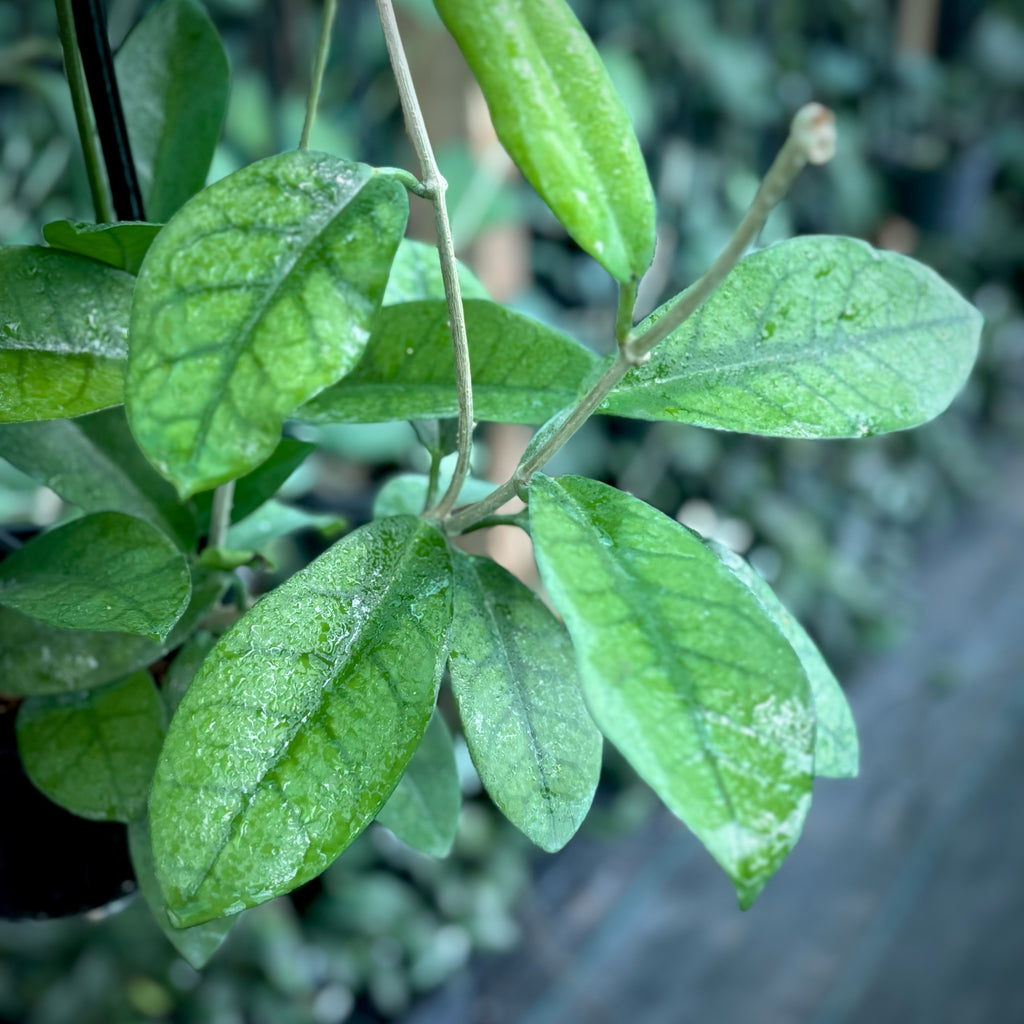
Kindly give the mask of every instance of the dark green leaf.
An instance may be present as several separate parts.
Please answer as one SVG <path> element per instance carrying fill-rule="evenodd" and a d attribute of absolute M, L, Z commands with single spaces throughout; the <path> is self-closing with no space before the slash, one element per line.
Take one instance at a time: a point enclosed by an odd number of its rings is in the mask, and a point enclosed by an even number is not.
<path fill-rule="evenodd" d="M 422 740 L 396 788 L 377 815 L 377 821 L 395 834 L 402 842 L 430 856 L 442 858 L 450 852 L 456 835 L 461 805 L 461 794 L 452 739 L 442 717 L 435 710 Z"/>
<path fill-rule="evenodd" d="M 90 514 L 41 534 L 0 562 L 0 604 L 60 628 L 133 633 L 161 642 L 186 610 L 191 594 L 191 580 L 187 559 L 164 533 L 147 523 L 117 511 Z"/>
<path fill-rule="evenodd" d="M 133 157 L 138 171 L 147 216 L 155 221 L 165 221 L 203 187 L 223 123 L 228 100 L 229 66 L 217 30 L 201 5 L 193 0 L 162 0 L 135 26 L 116 56 L 115 65 Z"/>
<path fill-rule="evenodd" d="M 128 274 L 74 254 L 43 247 L 9 247 L 0 250 L 0 422 L 14 422 L 75 416 L 122 402 L 128 327 L 134 279 Z"/>
<path fill-rule="evenodd" d="M 816 717 L 814 764 L 815 776 L 836 778 L 853 777 L 858 774 L 859 750 L 855 721 L 843 691 L 817 647 L 797 620 L 790 615 L 770 586 L 746 561 L 730 549 L 712 541 L 704 541 L 728 569 L 748 587 L 794 649 L 807 675 Z"/>
<path fill-rule="evenodd" d="M 435 0 L 435 5 L 466 58 L 486 97 L 495 129 L 506 150 L 578 244 L 622 283 L 638 279 L 652 261 L 655 243 L 655 211 L 653 195 L 645 164 L 626 112 L 590 39 L 564 0 Z"/>
<path fill-rule="evenodd" d="M 458 412 L 447 308 L 444 302 L 431 301 L 385 306 L 377 320 L 366 353 L 351 374 L 297 411 L 295 418 L 309 423 L 367 422 L 451 416 Z M 488 301 L 470 300 L 464 303 L 473 374 L 474 412 L 479 419 L 534 424 L 543 422 L 555 411 L 575 400 L 580 383 L 598 361 L 594 355 L 572 338 L 527 317 Z"/>
<path fill-rule="evenodd" d="M 144 257 L 156 235 L 161 230 L 162 224 L 143 222 L 93 223 L 64 220 L 47 223 L 42 230 L 44 239 L 53 247 L 82 255 L 133 274 L 137 273 Z"/>
<path fill-rule="evenodd" d="M 446 298 L 438 250 L 436 246 L 409 239 L 403 239 L 395 255 L 383 300 L 384 306 L 413 301 Z M 462 300 L 475 299 L 489 300 L 489 295 L 481 282 L 465 265 L 458 262 L 458 273 Z"/>
<path fill-rule="evenodd" d="M 205 658 L 214 647 L 218 639 L 217 635 L 201 629 L 193 635 L 182 647 L 174 657 L 164 676 L 160 692 L 169 714 L 173 714 Z"/>
<path fill-rule="evenodd" d="M 664 419 L 744 432 L 793 437 L 859 437 L 917 426 L 943 412 L 964 383 L 977 355 L 981 315 L 930 269 L 900 254 L 875 250 L 863 242 L 844 237 L 810 236 L 777 244 L 744 258 L 702 308 L 653 351 L 649 362 L 630 372 L 601 408 L 603 412 L 646 419 Z M 655 312 L 646 324 L 659 318 L 669 306 Z"/>
<path fill-rule="evenodd" d="M 379 491 L 374 502 L 373 511 L 373 518 L 384 518 L 388 516 L 405 514 L 418 515 L 424 511 L 429 481 L 428 476 L 417 474 L 402 474 L 388 480 Z M 495 489 L 495 484 L 470 477 L 466 479 L 459 493 L 458 505 L 473 503 L 485 497 Z M 437 493 L 443 493 L 447 486 L 447 480 L 441 480 Z"/>
<path fill-rule="evenodd" d="M 189 926 L 266 901 L 321 873 L 378 813 L 419 744 L 433 708 L 447 650 L 451 610 L 451 574 L 447 545 L 438 531 L 419 519 L 403 517 L 377 521 L 354 532 L 260 601 L 225 634 L 190 685 L 172 721 L 156 773 L 150 804 L 151 832 L 157 874 L 175 924 Z"/>
<path fill-rule="evenodd" d="M 599 727 L 668 806 L 700 839 L 732 879 L 743 907 L 749 906 L 797 840 L 810 803 L 815 719 L 807 679 L 795 653 L 755 597 L 689 530 L 630 495 L 583 477 L 549 478 L 535 474 L 529 492 L 531 527 L 541 577 L 565 621 L 577 652 L 587 704 Z"/>
<path fill-rule="evenodd" d="M 203 191 L 174 216 L 154 242 L 138 278 L 132 314 L 126 400 L 133 433 L 149 460 L 187 496 L 244 474 L 266 460 L 279 440 L 284 419 L 303 403 L 347 373 L 363 352 L 387 282 L 392 258 L 404 230 L 408 207 L 405 191 L 395 180 L 368 167 L 307 150 L 274 156 L 243 169 Z"/>
<path fill-rule="evenodd" d="M 98 820 L 129 822 L 144 812 L 151 779 L 164 734 L 165 712 L 149 674 L 142 670 L 118 682 L 93 691 L 55 696 L 27 698 L 20 706 L 16 722 L 18 747 L 24 769 L 36 787 L 55 803 L 82 817 Z"/>
<path fill-rule="evenodd" d="M 467 745 L 484 787 L 504 815 L 537 845 L 550 852 L 560 849 L 574 835 L 591 805 L 601 769 L 601 736 L 584 704 L 573 647 L 566 631 L 534 593 L 490 559 L 465 557 L 455 560 L 456 584 L 449 671 Z"/>
<path fill-rule="evenodd" d="M 0 607 L 0 693 L 13 696 L 45 695 L 95 689 L 150 664 L 185 641 L 196 629 L 200 621 L 220 599 L 228 583 L 228 576 L 196 568 L 193 572 L 192 599 L 188 608 L 164 642 L 158 643 L 142 637 L 119 633 L 57 629 L 7 608 Z"/>
<path fill-rule="evenodd" d="M 131 822 L 128 827 L 129 850 L 132 864 L 138 885 L 158 925 L 181 956 L 196 970 L 202 969 L 218 949 L 237 920 L 237 916 L 216 919 L 190 928 L 181 929 L 174 927 L 170 920 L 160 887 L 155 874 L 149 832 L 148 817 L 144 816 Z"/>
<path fill-rule="evenodd" d="M 175 491 L 148 463 L 131 437 L 123 407 L 117 407 L 74 419 L 0 425 L 0 456 L 54 491 L 62 498 L 87 512 L 118 511 L 146 520 L 178 538 L 185 547 L 192 547 L 196 538 L 196 526 L 191 512 L 178 502 Z"/>

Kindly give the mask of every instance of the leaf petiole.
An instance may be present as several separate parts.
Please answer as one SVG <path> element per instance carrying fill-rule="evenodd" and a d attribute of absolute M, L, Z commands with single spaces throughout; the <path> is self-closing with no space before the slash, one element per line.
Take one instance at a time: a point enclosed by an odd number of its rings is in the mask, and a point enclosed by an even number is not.
<path fill-rule="evenodd" d="M 305 117 L 298 148 L 307 150 L 313 125 L 317 112 L 324 74 L 330 47 L 331 38 L 337 7 L 337 0 L 324 0 L 324 9 L 318 38 L 310 86 L 307 98 Z"/>

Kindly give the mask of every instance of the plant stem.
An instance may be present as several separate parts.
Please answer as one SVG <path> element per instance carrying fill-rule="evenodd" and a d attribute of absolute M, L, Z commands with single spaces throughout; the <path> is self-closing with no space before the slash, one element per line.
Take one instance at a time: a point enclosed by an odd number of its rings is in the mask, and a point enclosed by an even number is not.
<path fill-rule="evenodd" d="M 231 516 L 235 486 L 235 481 L 232 480 L 217 487 L 214 492 L 211 511 L 210 527 L 208 537 L 208 546 L 213 547 L 224 547 L 227 533 L 231 523 Z"/>
<path fill-rule="evenodd" d="M 468 342 L 452 237 L 445 201 L 446 182 L 440 173 L 427 132 L 399 32 L 391 0 L 375 0 L 402 105 L 407 131 L 420 164 L 422 181 L 432 202 L 453 347 L 458 405 L 457 461 L 451 482 L 443 497 L 429 513 L 431 519 L 444 519 L 454 506 L 469 471 L 473 426 L 473 403 Z"/>
<path fill-rule="evenodd" d="M 298 148 L 307 150 L 313 125 L 316 117 L 323 79 L 328 57 L 337 7 L 337 0 L 324 0 L 323 14 L 318 37 L 310 86 L 307 98 L 305 117 Z"/>
<path fill-rule="evenodd" d="M 96 218 L 101 223 L 111 222 L 115 219 L 111 205 L 109 191 L 97 141 L 96 130 L 85 77 L 75 31 L 71 0 L 56 0 L 56 10 L 67 78 Z"/>
<path fill-rule="evenodd" d="M 616 320 L 615 334 L 617 342 L 621 345 L 625 343 L 632 329 L 633 323 L 633 311 L 635 306 L 638 286 L 636 281 L 628 284 L 620 284 L 618 306 Z"/>
<path fill-rule="evenodd" d="M 597 409 L 608 394 L 632 368 L 645 362 L 651 350 L 694 313 L 711 295 L 758 235 L 771 211 L 783 197 L 806 164 L 827 162 L 834 153 L 835 141 L 834 116 L 828 109 L 813 102 L 800 109 L 793 119 L 788 137 L 762 181 L 751 205 L 732 238 L 704 275 L 679 296 L 660 319 L 638 333 L 630 331 L 602 376 L 535 450 L 519 466 L 511 478 L 482 500 L 449 517 L 444 525 L 451 536 L 464 532 L 517 494 L 522 496 L 532 477 L 572 436 Z M 619 319 L 621 324 L 623 302 L 620 297 Z"/>

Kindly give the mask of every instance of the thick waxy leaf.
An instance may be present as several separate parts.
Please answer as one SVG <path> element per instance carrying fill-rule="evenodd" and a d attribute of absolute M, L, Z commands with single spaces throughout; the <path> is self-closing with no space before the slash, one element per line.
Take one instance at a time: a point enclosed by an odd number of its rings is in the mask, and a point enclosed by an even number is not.
<path fill-rule="evenodd" d="M 428 476 L 417 474 L 402 474 L 387 481 L 380 490 L 374 502 L 373 513 L 374 518 L 383 518 L 388 516 L 405 514 L 418 515 L 424 511 L 429 482 Z M 467 504 L 481 500 L 496 488 L 493 483 L 470 477 L 466 479 L 459 494 L 458 505 Z M 438 494 L 443 493 L 447 486 L 447 481 L 442 479 L 438 488 Z"/>
<path fill-rule="evenodd" d="M 655 217 L 653 193 L 640 149 L 626 112 L 591 41 L 564 0 L 435 0 L 435 5 L 466 58 L 486 97 L 496 132 L 512 159 L 576 241 L 622 283 L 637 279 L 652 261 L 655 242 Z"/>
<path fill-rule="evenodd" d="M 408 207 L 405 190 L 394 180 L 366 166 L 306 150 L 274 156 L 237 172 L 203 191 L 171 220 L 153 243 L 139 276 L 133 308 L 126 398 L 133 434 L 154 465 L 186 496 L 242 475 L 266 459 L 279 441 L 284 418 L 349 370 L 362 354 L 387 281 L 392 258 L 404 230 Z"/>
<path fill-rule="evenodd" d="M 201 629 L 193 635 L 175 655 L 164 677 L 160 691 L 161 697 L 171 716 L 174 712 L 206 657 L 217 643 L 218 637 L 214 634 Z"/>
<path fill-rule="evenodd" d="M 0 422 L 15 422 L 75 416 L 122 402 L 127 336 L 134 279 L 128 274 L 71 253 L 42 247 L 11 247 L 0 249 Z"/>
<path fill-rule="evenodd" d="M 446 542 L 435 528 L 410 516 L 377 521 L 354 532 L 255 605 L 218 643 L 187 690 L 172 721 L 155 776 L 150 805 L 151 833 L 157 874 L 175 924 L 189 926 L 266 901 L 319 874 L 379 812 L 419 744 L 433 708 L 447 650 L 451 610 L 451 572 Z"/>
<path fill-rule="evenodd" d="M 0 604 L 59 628 L 133 633 L 162 642 L 184 612 L 191 596 L 191 578 L 186 558 L 164 533 L 143 521 L 115 511 L 91 514 L 39 535 L 0 563 Z"/>
<path fill-rule="evenodd" d="M 296 412 L 295 418 L 309 423 L 367 422 L 452 416 L 458 413 L 447 308 L 440 300 L 386 306 L 379 315 L 365 356 L 348 376 Z M 544 422 L 552 413 L 575 400 L 580 382 L 593 368 L 598 358 L 572 338 L 527 317 L 488 301 L 470 300 L 464 304 L 472 368 L 475 416 L 480 419 L 533 424 Z"/>
<path fill-rule="evenodd" d="M 97 820 L 129 822 L 144 812 L 152 775 L 163 738 L 166 714 L 149 674 L 142 670 L 120 681 L 93 691 L 46 697 L 30 697 L 21 704 L 16 722 L 19 753 L 28 778 L 51 800 L 79 816 Z"/>
<path fill-rule="evenodd" d="M 217 919 L 185 929 L 177 928 L 171 923 L 154 869 L 149 831 L 148 817 L 144 816 L 131 822 L 128 827 L 129 849 L 135 876 L 144 898 L 160 928 L 175 948 L 196 971 L 203 968 L 220 946 L 237 920 L 238 916 Z"/>
<path fill-rule="evenodd" d="M 131 437 L 123 407 L 117 407 L 74 419 L 0 425 L 0 456 L 54 491 L 65 500 L 89 512 L 118 511 L 146 520 L 178 538 L 185 547 L 195 544 L 196 526 L 190 511 L 179 503 L 174 489 L 150 466 Z"/>
<path fill-rule="evenodd" d="M 961 387 L 975 361 L 982 320 L 977 311 L 930 269 L 902 255 L 875 250 L 863 242 L 844 237 L 810 236 L 779 243 L 744 258 L 699 311 L 654 350 L 648 363 L 630 372 L 601 408 L 603 412 L 646 419 L 665 419 L 751 433 L 797 437 L 859 437 L 917 426 L 944 411 Z"/>
<path fill-rule="evenodd" d="M 859 748 L 855 721 L 844 693 L 817 647 L 797 620 L 790 615 L 770 586 L 745 560 L 725 546 L 711 541 L 704 541 L 726 566 L 749 588 L 789 642 L 800 660 L 810 685 L 816 720 L 814 771 L 816 776 L 837 778 L 854 777 L 858 774 Z"/>
<path fill-rule="evenodd" d="M 383 300 L 384 306 L 413 301 L 435 299 L 446 299 L 438 247 L 410 239 L 403 239 L 395 255 Z M 458 262 L 458 272 L 461 295 L 464 300 L 476 298 L 486 300 L 490 298 L 482 283 L 465 265 Z"/>
<path fill-rule="evenodd" d="M 541 575 L 574 640 L 588 707 L 600 728 L 665 803 L 695 833 L 732 879 L 743 907 L 749 906 L 798 839 L 811 796 L 815 718 L 807 680 L 795 653 L 756 598 L 689 530 L 637 499 L 598 482 L 578 477 L 549 478 L 536 474 L 530 488 L 531 528 Z"/>
<path fill-rule="evenodd" d="M 452 739 L 442 717 L 435 710 L 421 743 L 396 788 L 378 814 L 377 821 L 389 829 L 404 843 L 430 856 L 445 857 L 451 850 L 456 835 L 461 804 L 461 794 Z"/>
<path fill-rule="evenodd" d="M 466 742 L 485 789 L 505 816 L 539 846 L 550 852 L 560 849 L 574 835 L 590 807 L 597 786 L 601 764 L 602 738 L 584 703 L 573 646 L 566 631 L 533 592 L 488 558 L 459 557 L 455 563 L 456 585 L 449 670 Z"/>
<path fill-rule="evenodd" d="M 45 695 L 95 689 L 150 664 L 184 642 L 196 629 L 200 621 L 221 598 L 230 578 L 222 574 L 196 568 L 193 573 L 192 599 L 185 613 L 162 644 L 142 637 L 119 633 L 58 629 L 7 608 L 0 607 L 0 693 L 13 696 Z"/>
<path fill-rule="evenodd" d="M 155 222 L 170 218 L 182 204 L 203 187 L 226 113 L 229 85 L 229 65 L 217 31 L 201 4 L 191 0 L 162 0 L 136 25 L 116 55 L 115 65 L 133 157 L 139 176 L 146 213 Z"/>
<path fill-rule="evenodd" d="M 43 237 L 52 247 L 86 256 L 110 266 L 136 274 L 149 247 L 161 228 L 162 224 L 145 222 L 91 223 L 66 220 L 47 223 L 42 229 Z"/>

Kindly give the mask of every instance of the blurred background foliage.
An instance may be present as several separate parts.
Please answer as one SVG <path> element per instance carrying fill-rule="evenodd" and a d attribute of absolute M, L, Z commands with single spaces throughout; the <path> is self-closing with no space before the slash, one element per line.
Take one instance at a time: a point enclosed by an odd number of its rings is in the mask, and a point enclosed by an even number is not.
<path fill-rule="evenodd" d="M 907 573 L 931 533 L 997 492 L 1003 460 L 1024 435 L 1024 11 L 1014 0 L 726 0 L 574 0 L 572 5 L 597 41 L 644 146 L 659 203 L 659 253 L 640 293 L 644 312 L 698 276 L 731 233 L 797 106 L 814 97 L 837 111 L 841 143 L 834 162 L 806 173 L 767 226 L 764 242 L 803 232 L 849 233 L 913 255 L 936 268 L 982 309 L 987 325 L 979 368 L 951 411 L 927 428 L 853 443 L 781 441 L 624 420 L 594 419 L 556 459 L 551 472 L 582 472 L 610 481 L 746 553 L 813 633 L 840 673 L 865 652 L 900 639 Z M 375 826 L 316 884 L 247 915 L 202 976 L 176 957 L 137 902 L 101 921 L 0 923 L 0 1019 L 41 1024 L 158 1020 L 316 1024 L 393 1018 L 416 996 L 463 968 L 472 954 L 508 950 L 517 940 L 515 906 L 538 859 L 483 799 L 463 749 L 467 803 L 455 855 L 443 863 L 420 858 Z M 413 68 L 445 173 L 458 246 L 499 299 L 572 332 L 603 352 L 610 350 L 615 299 L 611 280 L 569 241 L 538 198 L 510 170 L 489 133 L 465 67 L 426 0 L 400 3 Z M 0 242 L 36 243 L 47 220 L 92 217 L 89 196 L 62 71 L 52 4 L 0 0 Z M 210 180 L 297 143 L 320 6 L 312 0 L 206 0 L 224 36 L 234 72 L 230 109 Z M 367 162 L 413 166 L 372 3 L 342 0 L 313 146 Z M 398 470 L 425 468 L 414 434 L 406 424 L 323 429 L 307 437 L 319 446 L 286 487 L 287 501 L 364 522 L 379 482 Z M 585 829 L 614 835 L 644 817 L 653 801 L 612 754 L 599 801 Z M 54 496 L 0 463 L 0 527 L 17 534 L 48 524 L 61 512 Z M 476 456 L 480 472 L 500 478 L 526 440 L 518 432 L 484 427 Z M 276 544 L 277 581 L 324 547 L 326 539 L 309 533 Z M 115 47 L 149 5 L 141 0 L 107 0 L 110 34 Z M 411 230 L 429 239 L 429 211 L 416 210 Z"/>

